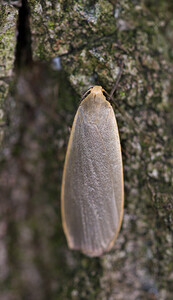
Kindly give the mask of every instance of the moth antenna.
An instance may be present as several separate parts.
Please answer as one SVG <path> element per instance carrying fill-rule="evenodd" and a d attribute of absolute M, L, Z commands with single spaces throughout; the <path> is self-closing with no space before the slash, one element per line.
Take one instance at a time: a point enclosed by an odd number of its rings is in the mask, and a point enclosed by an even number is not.
<path fill-rule="evenodd" d="M 135 122 L 130 118 L 129 117 L 125 111 L 117 105 L 116 101 L 113 95 L 117 88 L 123 71 L 123 63 L 124 62 L 120 61 L 120 70 L 116 81 L 111 91 L 110 95 L 104 90 L 105 97 L 106 97 L 109 102 L 111 99 L 113 103 L 117 109 L 120 113 L 121 115 L 125 116 L 129 123 L 131 124 L 132 128 L 134 128 L 138 134 L 139 132 L 139 131 Z"/>
<path fill-rule="evenodd" d="M 111 99 L 109 94 L 103 89 L 102 90 L 104 97 L 105 95 L 106 100 L 110 102 Z"/>
<path fill-rule="evenodd" d="M 92 85 L 83 95 L 81 98 L 81 101 L 85 98 L 90 94 L 91 90 L 93 87 Z"/>
<path fill-rule="evenodd" d="M 109 98 L 110 96 L 110 99 L 113 97 L 114 93 L 115 92 L 117 88 L 122 74 L 123 68 L 123 63 L 124 62 L 120 61 L 120 70 L 118 76 L 114 85 L 112 89 Z"/>

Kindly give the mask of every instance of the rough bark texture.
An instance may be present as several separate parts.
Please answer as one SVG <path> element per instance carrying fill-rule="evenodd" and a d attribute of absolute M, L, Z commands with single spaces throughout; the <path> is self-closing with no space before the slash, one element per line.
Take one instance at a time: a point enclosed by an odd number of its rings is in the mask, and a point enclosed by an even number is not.
<path fill-rule="evenodd" d="M 173 126 L 172 76 L 173 64 L 173 25 L 172 21 L 173 9 L 172 0 L 146 1 L 115 0 L 81 1 L 29 1 L 23 0 L 21 5 L 20 1 L 3 1 L 1 5 L 1 63 L 1 94 L 0 105 L 3 103 L 9 89 L 9 79 L 11 79 L 10 91 L 5 102 L 6 118 L 4 122 L 2 107 L 0 113 L 3 119 L 0 124 L 6 123 L 5 134 L 0 161 L 0 287 L 2 300 L 35 299 L 39 300 L 50 299 L 105 299 L 118 300 L 151 299 L 172 300 L 173 288 L 173 242 L 172 238 L 173 208 L 172 196 L 173 188 L 173 158 L 172 154 L 173 142 L 172 136 Z M 124 64 L 124 69 L 116 96 L 117 104 L 123 113 L 121 114 L 115 109 L 120 132 L 123 154 L 125 189 L 125 211 L 123 225 L 119 236 L 112 251 L 100 258 L 91 259 L 79 253 L 68 250 L 62 228 L 60 214 L 60 190 L 62 171 L 69 131 L 82 92 L 91 85 L 100 84 L 109 92 L 117 77 L 121 60 Z M 61 60 L 61 71 L 56 71 Z"/>

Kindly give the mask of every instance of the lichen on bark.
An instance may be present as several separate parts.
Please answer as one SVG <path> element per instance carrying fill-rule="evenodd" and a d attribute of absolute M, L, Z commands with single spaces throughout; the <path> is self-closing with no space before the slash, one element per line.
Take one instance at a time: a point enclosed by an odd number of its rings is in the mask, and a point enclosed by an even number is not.
<path fill-rule="evenodd" d="M 8 92 L 9 86 L 9 79 L 12 75 L 14 61 L 15 57 L 16 35 L 16 26 L 18 13 L 16 7 L 15 9 L 12 5 L 8 5 L 4 0 L 4 3 L 0 4 L 0 59 L 0 124 L 1 126 L 4 122 L 4 112 L 3 108 L 4 100 L 6 97 Z M 0 127 L 0 144 L 3 136 L 3 131 Z"/>
<path fill-rule="evenodd" d="M 16 232 L 9 237 L 10 245 L 15 253 L 10 252 L 9 258 L 17 253 L 17 261 L 22 270 L 14 281 L 15 259 L 11 259 L 11 275 L 13 287 L 18 287 L 18 296 L 22 290 L 24 297 L 28 294 L 37 299 L 88 299 L 159 299 L 167 300 L 172 299 L 173 256 L 172 251 L 172 220 L 173 216 L 172 197 L 173 160 L 172 155 L 172 91 L 172 63 L 173 25 L 171 20 L 173 7 L 171 1 L 158 0 L 157 6 L 154 1 L 107 1 L 103 0 L 93 1 L 39 1 L 29 0 L 32 41 L 33 60 L 49 61 L 58 56 L 65 74 L 59 76 L 54 70 L 45 71 L 42 81 L 38 81 L 39 96 L 43 101 L 44 113 L 40 113 L 40 103 L 35 93 L 37 89 L 33 83 L 37 76 L 30 79 L 30 72 L 17 82 L 17 91 L 21 93 L 14 101 L 18 98 L 33 102 L 25 97 L 26 89 L 34 96 L 34 114 L 39 115 L 39 120 L 35 118 L 30 131 L 23 119 L 18 123 L 25 125 L 25 138 L 21 148 L 17 148 L 17 161 L 21 159 L 20 149 L 29 147 L 31 153 L 36 156 L 36 162 L 24 150 L 25 171 L 30 172 L 38 184 L 38 188 L 34 189 L 27 178 L 32 194 L 22 207 L 27 212 L 27 218 L 16 224 Z M 116 101 L 121 110 L 122 114 L 115 108 L 119 127 L 123 154 L 125 189 L 125 211 L 123 225 L 119 236 L 112 251 L 100 258 L 90 259 L 80 254 L 67 249 L 60 220 L 60 184 L 68 132 L 82 92 L 90 85 L 100 84 L 109 92 L 117 77 L 121 60 L 124 65 L 123 74 L 116 95 Z M 45 117 L 45 106 L 48 102 L 52 109 L 49 116 Z M 41 145 L 38 137 L 46 128 L 50 128 L 49 134 L 41 136 Z M 38 72 L 33 70 L 33 74 L 41 74 L 43 69 L 38 67 Z M 58 93 L 55 81 L 56 75 L 59 83 Z M 47 85 L 55 94 L 47 93 Z M 26 284 L 29 277 L 31 281 L 31 288 Z M 26 251 L 26 255 L 20 260 L 20 254 Z M 15 248 L 15 234 L 19 243 Z M 53 71 L 53 83 L 49 80 Z M 26 275 L 26 266 L 31 268 Z M 25 83 L 22 91 L 21 79 Z M 37 127 L 36 142 L 34 132 Z M 32 269 L 35 276 L 31 280 Z M 50 152 L 46 143 L 50 143 Z M 37 169 L 39 176 L 34 175 Z M 32 209 L 28 206 L 31 200 Z M 54 106 L 57 114 L 53 114 Z M 58 198 L 58 212 L 56 207 Z M 26 276 L 22 280 L 22 273 Z M 56 168 L 58 175 L 54 174 Z M 13 224 L 17 221 L 14 217 Z M 46 85 L 44 90 L 44 80 Z M 44 143 L 46 148 L 44 153 Z"/>

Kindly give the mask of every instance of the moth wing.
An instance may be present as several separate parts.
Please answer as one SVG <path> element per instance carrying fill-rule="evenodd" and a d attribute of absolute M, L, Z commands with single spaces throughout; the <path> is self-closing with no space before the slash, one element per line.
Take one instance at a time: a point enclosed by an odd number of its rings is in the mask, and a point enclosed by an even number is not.
<path fill-rule="evenodd" d="M 119 136 L 116 131 L 118 131 L 113 110 L 104 111 L 102 116 L 104 119 L 104 127 L 101 119 L 94 123 L 91 122 L 84 117 L 81 108 L 79 108 L 75 117 L 70 137 L 66 158 L 63 176 L 62 191 L 62 212 L 63 224 L 67 239 L 70 248 L 77 249 L 90 256 L 98 256 L 111 247 L 117 233 L 118 233 L 122 217 L 121 215 L 122 197 L 122 174 L 120 180 L 117 171 L 122 173 L 121 150 L 119 140 Z M 119 193 L 118 199 L 116 199 L 117 189 Z M 106 134 L 109 127 L 109 135 Z M 118 154 L 118 159 L 116 156 L 116 150 Z"/>

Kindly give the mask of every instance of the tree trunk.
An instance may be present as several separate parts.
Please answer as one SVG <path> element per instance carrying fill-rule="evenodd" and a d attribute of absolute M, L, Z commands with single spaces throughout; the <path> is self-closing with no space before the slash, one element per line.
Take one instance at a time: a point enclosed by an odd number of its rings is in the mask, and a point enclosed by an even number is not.
<path fill-rule="evenodd" d="M 76 299 L 105 299 L 118 300 L 151 299 L 172 300 L 173 290 L 173 243 L 172 238 L 173 206 L 172 202 L 173 180 L 173 158 L 172 154 L 173 108 L 172 74 L 173 66 L 173 25 L 172 21 L 173 7 L 172 0 L 146 1 L 115 0 L 77 1 L 45 1 L 24 0 L 20 1 L 2 1 L 0 28 L 1 35 L 0 60 L 1 69 L 0 106 L 0 129 L 2 144 L 0 164 L 0 287 L 2 300 L 35 299 L 39 300 Z M 75 112 L 80 102 L 80 95 L 90 86 L 101 84 L 106 91 L 110 91 L 118 75 L 121 61 L 124 65 L 123 72 L 115 98 L 119 110 L 114 106 L 119 128 L 123 155 L 125 190 L 125 209 L 122 227 L 113 249 L 108 253 L 99 258 L 89 258 L 77 252 L 68 249 L 62 227 L 60 212 L 60 195 L 62 171 L 69 134 Z"/>

